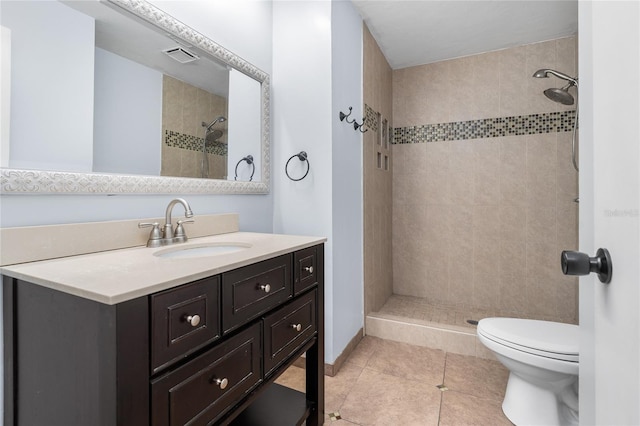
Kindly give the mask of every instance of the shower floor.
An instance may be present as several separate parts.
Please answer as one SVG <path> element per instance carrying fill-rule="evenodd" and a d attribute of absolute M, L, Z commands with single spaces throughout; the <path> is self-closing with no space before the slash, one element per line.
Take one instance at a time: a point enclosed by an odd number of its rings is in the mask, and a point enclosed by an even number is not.
<path fill-rule="evenodd" d="M 373 312 L 366 316 L 365 331 L 367 335 L 443 350 L 447 352 L 476 356 L 483 358 L 493 358 L 491 354 L 478 340 L 476 336 L 476 326 L 473 322 L 487 317 L 504 316 L 497 312 L 485 310 L 467 309 L 434 303 L 422 298 L 408 296 L 392 295 L 378 312 Z"/>

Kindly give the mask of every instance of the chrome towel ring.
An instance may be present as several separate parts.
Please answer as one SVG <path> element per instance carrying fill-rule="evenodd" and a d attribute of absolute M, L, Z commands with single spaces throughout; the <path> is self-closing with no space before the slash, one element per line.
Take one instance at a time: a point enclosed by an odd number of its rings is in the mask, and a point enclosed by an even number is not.
<path fill-rule="evenodd" d="M 309 162 L 307 153 L 305 151 L 301 151 L 301 152 L 290 157 L 286 163 L 285 168 L 285 172 L 288 178 L 293 181 L 300 181 L 304 179 L 308 174 L 310 169 L 310 164 Z M 307 164 L 307 169 L 304 175 L 300 178 L 293 178 L 289 175 L 288 170 L 288 166 L 291 160 L 296 157 L 301 161 L 305 161 Z"/>

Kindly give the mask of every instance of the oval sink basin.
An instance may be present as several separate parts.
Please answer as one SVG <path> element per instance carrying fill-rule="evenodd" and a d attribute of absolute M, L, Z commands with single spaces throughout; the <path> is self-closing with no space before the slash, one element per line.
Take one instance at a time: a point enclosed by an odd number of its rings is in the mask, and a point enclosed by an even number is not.
<path fill-rule="evenodd" d="M 162 258 L 184 258 L 205 257 L 232 253 L 244 250 L 251 247 L 252 244 L 231 242 L 223 242 L 219 243 L 200 243 L 174 246 L 154 252 L 154 256 Z"/>

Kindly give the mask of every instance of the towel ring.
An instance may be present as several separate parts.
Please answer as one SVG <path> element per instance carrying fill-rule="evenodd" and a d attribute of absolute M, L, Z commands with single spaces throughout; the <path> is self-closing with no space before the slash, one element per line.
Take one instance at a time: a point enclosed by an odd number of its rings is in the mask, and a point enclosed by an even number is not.
<path fill-rule="evenodd" d="M 239 164 L 243 161 L 247 161 L 247 164 L 252 166 L 252 170 L 251 175 L 249 181 L 252 181 L 255 171 L 255 165 L 254 160 L 252 155 L 247 155 L 238 161 L 235 167 L 235 175 L 234 180 L 237 180 L 238 174 L 238 168 Z"/>
<path fill-rule="evenodd" d="M 300 181 L 304 179 L 308 174 L 310 169 L 310 164 L 309 162 L 307 153 L 305 151 L 301 151 L 301 152 L 290 157 L 286 163 L 285 168 L 285 172 L 288 178 L 293 181 Z M 296 157 L 301 161 L 306 161 L 307 165 L 307 169 L 304 175 L 300 178 L 296 179 L 291 177 L 288 172 L 288 166 L 290 161 Z"/>

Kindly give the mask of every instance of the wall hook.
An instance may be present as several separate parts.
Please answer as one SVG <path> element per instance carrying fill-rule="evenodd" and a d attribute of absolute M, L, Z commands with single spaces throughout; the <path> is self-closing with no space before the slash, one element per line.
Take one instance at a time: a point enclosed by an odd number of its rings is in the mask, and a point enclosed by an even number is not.
<path fill-rule="evenodd" d="M 254 160 L 252 155 L 247 155 L 238 161 L 235 167 L 235 175 L 234 180 L 237 180 L 238 174 L 238 168 L 239 164 L 243 161 L 246 161 L 248 165 L 252 165 L 252 172 L 249 181 L 252 181 L 255 171 L 255 165 Z"/>
<path fill-rule="evenodd" d="M 357 123 L 358 122 L 354 120 L 353 127 L 354 125 L 354 130 L 359 131 L 362 133 L 364 133 L 368 131 L 368 129 L 365 129 L 363 132 L 362 128 L 364 128 L 365 124 L 365 120 L 363 117 L 363 121 L 361 124 Z"/>
<path fill-rule="evenodd" d="M 350 120 L 347 118 L 351 115 L 352 111 L 352 107 L 349 107 L 349 113 L 347 114 L 345 114 L 341 111 L 340 110 L 339 117 L 340 121 L 344 121 L 346 118 L 346 122 L 350 124 L 351 123 L 355 122 L 355 119 Z"/>
<path fill-rule="evenodd" d="M 309 162 L 307 153 L 305 151 L 301 151 L 301 152 L 290 157 L 286 163 L 285 168 L 285 172 L 288 178 L 293 181 L 299 181 L 303 179 L 308 175 L 310 168 L 310 164 Z M 288 170 L 288 166 L 290 161 L 296 157 L 301 161 L 305 161 L 307 164 L 307 169 L 304 175 L 300 178 L 293 178 L 289 175 Z"/>

